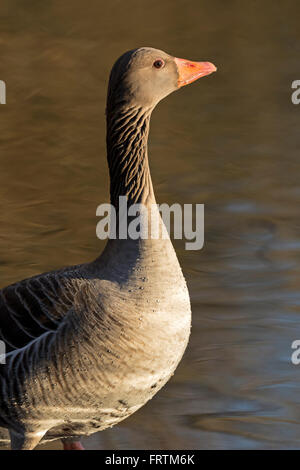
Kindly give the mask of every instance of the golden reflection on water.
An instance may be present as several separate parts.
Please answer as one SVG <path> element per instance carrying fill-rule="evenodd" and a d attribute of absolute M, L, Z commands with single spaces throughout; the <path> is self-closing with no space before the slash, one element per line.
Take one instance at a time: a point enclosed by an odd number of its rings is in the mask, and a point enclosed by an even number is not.
<path fill-rule="evenodd" d="M 7 104 L 0 107 L 0 287 L 37 273 L 93 259 L 103 249 L 103 243 L 95 238 L 96 206 L 108 200 L 108 175 L 105 157 L 104 107 L 108 74 L 115 59 L 128 48 L 150 45 L 187 59 L 210 60 L 218 66 L 218 72 L 168 97 L 153 114 L 150 147 L 151 168 L 158 202 L 205 203 L 205 247 L 200 252 L 184 251 L 184 242 L 176 242 L 176 249 L 189 285 L 193 310 L 193 329 L 189 347 L 172 381 L 145 407 L 117 427 L 85 440 L 86 448 L 128 449 L 251 448 L 298 448 L 300 435 L 299 414 L 299 370 L 290 361 L 292 341 L 300 338 L 300 267 L 299 181 L 300 167 L 299 108 L 291 104 L 291 81 L 300 78 L 298 21 L 300 5 L 290 0 L 279 6 L 276 2 L 227 2 L 227 7 L 219 0 L 149 2 L 136 0 L 101 2 L 92 0 L 86 4 L 79 2 L 3 0 L 0 13 L 0 78 L 7 84 Z M 53 443 L 50 448 L 60 448 L 60 443 Z"/>

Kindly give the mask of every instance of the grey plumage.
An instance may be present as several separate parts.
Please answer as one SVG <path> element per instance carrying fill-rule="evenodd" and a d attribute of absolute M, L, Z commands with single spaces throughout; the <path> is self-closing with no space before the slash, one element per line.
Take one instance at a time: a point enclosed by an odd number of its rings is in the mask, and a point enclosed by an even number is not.
<path fill-rule="evenodd" d="M 0 426 L 9 429 L 13 448 L 32 449 L 42 438 L 49 439 L 86 435 L 113 425 L 125 418 L 142 406 L 163 386 L 173 373 L 184 352 L 189 337 L 191 316 L 189 295 L 171 240 L 117 240 L 109 240 L 103 254 L 93 262 L 40 275 L 0 290 L 0 338 L 6 343 L 8 350 L 6 365 L 0 365 Z M 144 48 L 125 57 L 126 67 L 119 72 L 120 62 L 111 77 L 107 110 L 107 145 L 111 184 L 111 200 L 116 206 L 119 195 L 127 196 L 129 204 L 142 201 L 148 209 L 155 201 L 148 163 L 147 149 L 150 115 L 161 93 L 162 97 L 176 88 L 177 78 L 172 58 L 163 52 Z M 133 69 L 156 58 L 159 53 L 170 65 L 170 73 L 166 77 L 167 83 L 154 91 L 153 104 L 149 103 L 151 88 L 147 89 L 147 104 L 138 102 L 135 93 L 140 97 L 140 86 L 133 86 L 127 75 Z"/>

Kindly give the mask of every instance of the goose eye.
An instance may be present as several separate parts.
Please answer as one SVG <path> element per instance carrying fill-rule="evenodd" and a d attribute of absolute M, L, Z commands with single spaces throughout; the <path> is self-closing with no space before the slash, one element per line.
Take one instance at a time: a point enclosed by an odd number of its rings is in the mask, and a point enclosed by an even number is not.
<path fill-rule="evenodd" d="M 154 67 L 158 69 L 162 68 L 165 64 L 163 60 L 161 59 L 157 59 L 153 64 Z"/>

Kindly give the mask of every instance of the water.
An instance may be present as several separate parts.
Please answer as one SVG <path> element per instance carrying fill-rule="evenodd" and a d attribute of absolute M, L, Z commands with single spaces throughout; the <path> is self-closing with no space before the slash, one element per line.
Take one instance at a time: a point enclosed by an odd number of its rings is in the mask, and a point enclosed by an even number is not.
<path fill-rule="evenodd" d="M 0 15 L 0 78 L 7 84 L 7 104 L 0 107 L 0 286 L 61 266 L 95 259 L 104 244 L 95 238 L 96 206 L 108 200 L 108 174 L 105 157 L 104 107 L 108 74 L 115 59 L 127 49 L 149 45 L 191 60 L 210 60 L 218 66 L 218 72 L 168 97 L 153 113 L 149 152 L 156 195 L 159 202 L 205 203 L 205 246 L 200 252 L 184 251 L 184 241 L 176 241 L 176 249 L 188 283 L 192 302 L 193 326 L 189 347 L 174 377 L 160 393 L 142 409 L 118 426 L 86 439 L 86 448 L 129 449 L 157 449 L 300 448 L 299 368 L 291 363 L 291 343 L 300 337 L 300 263 L 299 182 L 300 164 L 299 107 L 291 105 L 291 82 L 300 78 L 299 2 L 288 0 L 284 2 L 230 1 L 204 0 L 151 2 L 137 0 L 101 2 L 92 0 L 85 5 L 80 2 L 3 0 Z M 59 442 L 47 447 L 60 448 Z"/>

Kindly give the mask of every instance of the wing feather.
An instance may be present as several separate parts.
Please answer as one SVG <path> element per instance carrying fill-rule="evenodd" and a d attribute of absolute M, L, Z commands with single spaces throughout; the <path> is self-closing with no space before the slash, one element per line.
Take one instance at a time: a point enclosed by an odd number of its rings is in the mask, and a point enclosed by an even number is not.
<path fill-rule="evenodd" d="M 21 348 L 47 331 L 55 331 L 62 320 L 72 306 L 76 295 L 79 289 L 78 279 L 79 279 L 77 267 L 47 273 L 30 278 L 4 288 L 0 290 L 0 340 L 4 341 L 8 352 L 16 349 Z"/>

